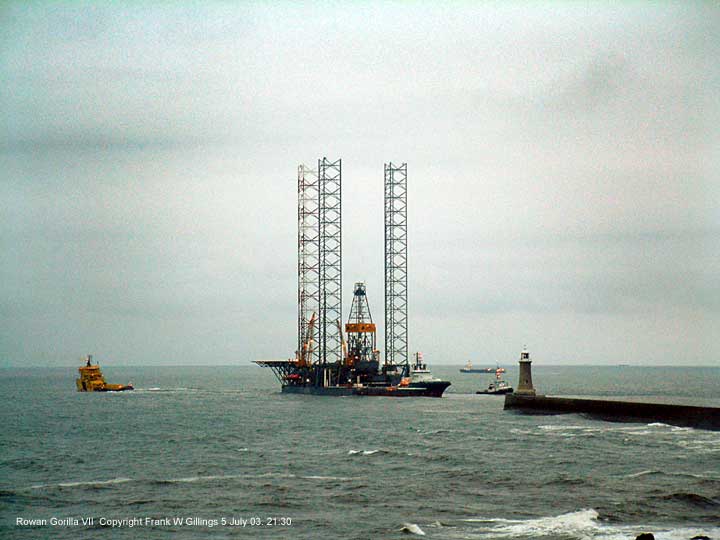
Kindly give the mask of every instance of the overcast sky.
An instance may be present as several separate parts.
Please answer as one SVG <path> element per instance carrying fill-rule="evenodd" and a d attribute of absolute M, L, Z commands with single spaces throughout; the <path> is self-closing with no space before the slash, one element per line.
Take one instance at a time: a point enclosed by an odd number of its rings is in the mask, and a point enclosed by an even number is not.
<path fill-rule="evenodd" d="M 525 344 L 538 364 L 720 364 L 720 6 L 716 3 L 360 3 L 216 3 L 2 2 L 0 18 L 0 365 L 72 365 L 87 352 L 110 364 L 245 364 L 259 358 L 288 358 L 294 349 L 296 322 L 296 170 L 299 163 L 315 164 L 320 156 L 343 159 L 343 291 L 347 318 L 354 280 L 365 280 L 375 322 L 383 324 L 383 162 L 408 163 L 410 349 L 423 351 L 428 363 L 514 363 Z"/>

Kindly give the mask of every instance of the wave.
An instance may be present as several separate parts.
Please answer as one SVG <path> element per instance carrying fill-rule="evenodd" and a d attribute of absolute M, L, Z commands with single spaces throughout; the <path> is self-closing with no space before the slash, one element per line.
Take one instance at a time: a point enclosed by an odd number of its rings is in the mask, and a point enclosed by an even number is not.
<path fill-rule="evenodd" d="M 219 475 L 204 475 L 156 480 L 150 482 L 157 484 L 165 484 L 207 482 L 231 480 L 244 479 L 266 479 L 270 478 L 285 479 L 300 479 L 320 481 L 341 481 L 345 482 L 360 479 L 355 477 L 330 476 L 318 475 L 298 475 L 291 473 L 264 473 L 260 474 L 241 474 Z"/>
<path fill-rule="evenodd" d="M 351 449 L 347 451 L 347 456 L 370 456 L 378 454 L 386 455 L 399 456 L 403 458 L 412 457 L 416 457 L 415 453 L 396 450 L 380 449 L 365 450 Z M 448 457 L 446 456 L 423 455 L 423 459 L 428 460 L 444 460 Z"/>
<path fill-rule="evenodd" d="M 160 484 L 193 483 L 220 480 L 230 480 L 244 477 L 241 475 L 207 475 L 205 476 L 195 476 L 175 478 L 155 480 L 152 480 L 151 483 Z"/>
<path fill-rule="evenodd" d="M 569 430 L 584 430 L 588 429 L 588 426 L 574 425 L 564 425 L 560 424 L 560 425 L 553 424 L 551 425 L 542 425 L 538 426 L 539 429 L 548 431 Z"/>
<path fill-rule="evenodd" d="M 425 532 L 416 524 L 412 523 L 404 523 L 400 531 L 407 534 L 413 534 L 423 536 L 425 536 Z"/>
<path fill-rule="evenodd" d="M 673 432 L 688 432 L 695 431 L 695 428 L 691 427 L 687 427 L 675 426 L 660 422 L 654 422 L 646 425 L 649 427 L 654 427 L 661 428 Z"/>
<path fill-rule="evenodd" d="M 676 477 L 691 478 L 706 481 L 720 481 L 720 476 L 710 473 L 700 474 L 685 472 L 678 472 L 655 470 L 644 470 L 635 473 L 631 473 L 623 476 L 625 478 L 638 478 L 646 476 L 669 476 Z"/>
<path fill-rule="evenodd" d="M 122 478 L 112 478 L 109 480 L 90 480 L 79 482 L 60 482 L 56 484 L 38 484 L 30 487 L 33 489 L 38 489 L 60 487 L 72 487 L 95 486 L 104 486 L 114 484 L 123 484 L 126 482 L 132 482 L 131 478 Z"/>
<path fill-rule="evenodd" d="M 106 480 L 95 480 L 71 482 L 64 482 L 53 484 L 40 484 L 31 486 L 30 489 L 62 488 L 77 487 L 85 487 L 87 486 L 92 487 L 110 485 L 131 482 L 133 479 L 122 477 Z"/>
<path fill-rule="evenodd" d="M 543 538 L 554 539 L 559 537 L 564 538 L 611 540 L 626 540 L 634 537 L 643 532 L 652 532 L 657 540 L 686 540 L 698 534 L 716 538 L 720 531 L 719 527 L 697 528 L 680 528 L 652 527 L 645 525 L 609 525 L 600 521 L 598 512 L 593 509 L 583 509 L 578 511 L 557 515 L 524 520 L 497 518 L 475 518 L 462 520 L 474 524 L 472 532 L 467 538 Z"/>
<path fill-rule="evenodd" d="M 554 478 L 545 482 L 541 483 L 541 485 L 546 486 L 571 486 L 589 484 L 593 483 L 589 479 L 577 478 L 561 477 L 559 478 Z"/>
<path fill-rule="evenodd" d="M 151 483 L 160 484 L 192 483 L 199 482 L 207 482 L 231 480 L 244 479 L 286 478 L 297 478 L 296 474 L 286 473 L 262 473 L 260 474 L 238 474 L 216 475 L 201 475 L 186 477 L 152 480 Z"/>
<path fill-rule="evenodd" d="M 692 427 L 682 427 L 674 426 L 659 422 L 645 423 L 640 422 L 629 425 L 625 425 L 616 423 L 612 423 L 609 425 L 571 425 L 557 424 L 541 425 L 537 427 L 542 430 L 552 431 L 575 430 L 601 432 L 612 431 L 631 432 L 640 432 L 647 433 L 649 428 L 660 428 L 655 431 L 680 432 L 696 431 Z"/>
<path fill-rule="evenodd" d="M 328 476 L 312 475 L 307 476 L 301 476 L 298 478 L 310 480 L 331 481 L 340 481 L 345 482 L 360 479 L 356 477 L 344 477 Z"/>
<path fill-rule="evenodd" d="M 715 433 L 688 427 L 672 426 L 661 422 L 624 424 L 614 423 L 608 425 L 597 422 L 593 425 L 574 425 L 552 424 L 540 425 L 534 430 L 513 428 L 510 432 L 524 436 L 538 436 L 542 435 L 567 439 L 578 437 L 593 438 L 591 437 L 620 435 L 626 437 L 630 440 L 647 438 L 659 443 L 676 445 L 701 454 L 711 454 L 720 452 L 720 440 Z"/>
<path fill-rule="evenodd" d="M 435 429 L 437 430 L 433 430 L 427 431 L 417 430 L 417 432 L 423 435 L 431 435 L 448 434 L 453 432 L 453 430 L 445 429 Z"/>
<path fill-rule="evenodd" d="M 373 455 L 379 453 L 386 454 L 389 452 L 388 451 L 380 449 L 370 450 L 356 450 L 352 449 L 347 452 L 348 455 L 365 455 L 363 456 Z"/>
<path fill-rule="evenodd" d="M 634 473 L 624 475 L 624 478 L 638 478 L 646 476 L 650 476 L 661 475 L 666 474 L 661 471 L 655 470 L 645 470 Z"/>
<path fill-rule="evenodd" d="M 720 439 L 715 432 L 712 436 L 707 436 L 711 434 L 707 434 L 704 437 L 696 436 L 691 439 L 677 441 L 677 445 L 687 450 L 691 450 L 701 454 L 716 453 L 720 452 Z"/>
<path fill-rule="evenodd" d="M 670 501 L 675 501 L 703 508 L 712 508 L 720 506 L 720 501 L 715 499 L 691 492 L 679 492 L 659 497 L 661 500 Z"/>
<path fill-rule="evenodd" d="M 533 537 L 560 534 L 572 536 L 591 530 L 597 529 L 599 525 L 597 521 L 599 514 L 595 509 L 584 509 L 579 511 L 559 515 L 526 520 L 513 520 L 501 518 L 475 518 L 463 520 L 469 522 L 493 524 L 493 532 L 503 536 L 529 536 Z"/>
<path fill-rule="evenodd" d="M 260 474 L 238 474 L 216 475 L 201 475 L 161 479 L 134 479 L 122 477 L 106 480 L 97 480 L 70 482 L 63 482 L 51 484 L 38 484 L 22 489 L 29 490 L 56 489 L 61 488 L 90 488 L 105 487 L 130 482 L 141 482 L 158 485 L 211 482 L 244 479 L 265 479 L 269 478 L 286 479 L 299 479 L 317 481 L 349 482 L 361 479 L 357 477 L 334 476 L 324 475 L 298 475 L 290 473 L 264 473 Z M 17 491 L 1 491 L 0 498 L 15 496 Z"/>

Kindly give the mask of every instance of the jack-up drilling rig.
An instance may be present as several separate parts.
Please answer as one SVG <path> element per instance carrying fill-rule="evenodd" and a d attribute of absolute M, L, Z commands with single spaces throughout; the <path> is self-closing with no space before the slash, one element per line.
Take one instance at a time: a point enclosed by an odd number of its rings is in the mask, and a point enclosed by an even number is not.
<path fill-rule="evenodd" d="M 282 386 L 282 392 L 324 395 L 413 396 L 441 397 L 450 382 L 434 378 L 417 353 L 414 364 L 410 364 L 408 355 L 407 277 L 407 165 L 394 166 L 391 162 L 385 166 L 385 360 L 382 366 L 376 340 L 376 326 L 372 319 L 364 282 L 355 283 L 349 319 L 345 326 L 346 341 L 341 323 L 342 293 L 341 160 L 333 161 L 323 158 L 315 171 L 303 165 L 298 168 L 298 342 L 295 358 L 287 360 L 259 360 L 254 363 L 272 369 Z"/>

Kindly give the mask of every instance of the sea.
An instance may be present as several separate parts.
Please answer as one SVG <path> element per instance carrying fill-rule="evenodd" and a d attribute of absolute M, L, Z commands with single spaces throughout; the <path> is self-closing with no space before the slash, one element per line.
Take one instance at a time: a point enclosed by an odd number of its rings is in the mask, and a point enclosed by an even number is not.
<path fill-rule="evenodd" d="M 699 535 L 720 540 L 720 433 L 657 423 L 612 423 L 574 415 L 525 415 L 503 410 L 503 397 L 474 394 L 490 382 L 492 375 L 459 373 L 460 366 L 431 366 L 435 375 L 453 382 L 443 398 L 331 397 L 284 395 L 270 370 L 251 365 L 211 367 L 119 367 L 100 365 L 109 383 L 134 383 L 136 391 L 119 393 L 77 393 L 75 368 L 0 369 L 0 539 L 144 538 L 394 539 L 423 536 L 435 539 L 632 539 L 646 531 L 659 540 L 688 540 Z M 550 395 L 621 398 L 720 406 L 720 367 L 533 366 L 533 377 L 538 391 Z M 508 366 L 507 380 L 517 383 L 517 366 Z"/>

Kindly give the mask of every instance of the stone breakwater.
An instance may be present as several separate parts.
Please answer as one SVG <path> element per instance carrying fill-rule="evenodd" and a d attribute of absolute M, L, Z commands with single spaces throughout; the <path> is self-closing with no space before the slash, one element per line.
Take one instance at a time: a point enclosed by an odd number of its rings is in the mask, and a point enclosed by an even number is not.
<path fill-rule="evenodd" d="M 508 394 L 505 398 L 504 409 L 531 414 L 561 414 L 578 413 L 609 421 L 628 422 L 661 422 L 670 425 L 720 431 L 720 408 L 654 403 L 648 403 L 606 400 L 586 399 Z"/>

